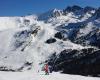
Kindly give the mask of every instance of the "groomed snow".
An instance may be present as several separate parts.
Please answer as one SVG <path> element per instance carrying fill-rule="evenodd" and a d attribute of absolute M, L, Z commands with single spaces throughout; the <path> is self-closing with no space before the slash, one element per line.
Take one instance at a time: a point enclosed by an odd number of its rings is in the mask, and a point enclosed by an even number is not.
<path fill-rule="evenodd" d="M 39 74 L 41 73 L 39 73 L 35 74 L 37 73 L 33 73 L 32 71 L 30 72 L 0 72 L 0 80 L 100 80 L 100 78 L 94 77 L 86 77 L 78 75 L 74 75 L 62 74 L 54 72 L 49 75 L 44 75 L 44 73 Z"/>

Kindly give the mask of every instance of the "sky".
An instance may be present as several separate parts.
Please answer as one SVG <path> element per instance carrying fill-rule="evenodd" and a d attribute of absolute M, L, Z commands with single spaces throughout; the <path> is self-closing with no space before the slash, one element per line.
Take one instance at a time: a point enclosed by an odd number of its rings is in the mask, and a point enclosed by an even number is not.
<path fill-rule="evenodd" d="M 83 7 L 88 6 L 96 7 L 100 7 L 100 0 L 0 0 L 0 16 L 23 16 L 29 14 L 39 14 L 55 8 L 59 9 L 63 9 L 67 7 L 67 6 L 78 5 Z"/>

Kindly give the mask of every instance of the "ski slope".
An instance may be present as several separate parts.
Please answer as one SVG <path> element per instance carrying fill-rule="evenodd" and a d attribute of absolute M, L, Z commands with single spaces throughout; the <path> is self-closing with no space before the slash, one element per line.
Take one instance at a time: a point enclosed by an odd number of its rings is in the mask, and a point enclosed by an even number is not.
<path fill-rule="evenodd" d="M 87 77 L 76 75 L 75 75 L 61 74 L 57 72 L 58 73 L 54 72 L 52 74 L 48 75 L 44 75 L 44 73 L 40 74 L 33 73 L 32 71 L 30 72 L 0 72 L 0 80 L 100 80 L 100 78 L 92 77 Z"/>

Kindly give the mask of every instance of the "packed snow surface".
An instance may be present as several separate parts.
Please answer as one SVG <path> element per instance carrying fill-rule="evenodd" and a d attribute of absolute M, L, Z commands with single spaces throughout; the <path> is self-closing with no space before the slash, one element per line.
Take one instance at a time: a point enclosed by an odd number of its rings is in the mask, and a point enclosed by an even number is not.
<path fill-rule="evenodd" d="M 0 80 L 100 80 L 100 78 L 92 77 L 86 77 L 77 75 L 73 75 L 63 74 L 53 72 L 53 73 L 49 75 L 45 75 L 44 73 L 38 74 L 31 72 L 0 72 Z"/>

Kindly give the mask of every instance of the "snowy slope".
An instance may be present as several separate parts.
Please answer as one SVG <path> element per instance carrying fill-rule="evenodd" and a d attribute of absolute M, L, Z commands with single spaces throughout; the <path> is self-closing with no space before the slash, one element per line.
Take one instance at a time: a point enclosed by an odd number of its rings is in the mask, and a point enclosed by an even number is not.
<path fill-rule="evenodd" d="M 9 71 L 22 71 L 31 69 L 36 72 L 38 72 L 39 69 L 41 72 L 42 67 L 44 64 L 52 54 L 56 53 L 56 55 L 59 55 L 62 51 L 67 50 L 81 50 L 90 48 L 99 49 L 100 45 L 99 46 L 100 38 L 100 25 L 99 10 L 91 8 L 89 11 L 86 10 L 75 6 L 65 10 L 60 10 L 54 9 L 38 16 L 34 15 L 19 17 L 0 17 L 0 61 L 0 70 Z M 79 53 L 75 55 L 79 55 L 81 53 Z M 98 45 L 93 45 L 96 43 Z"/>
<path fill-rule="evenodd" d="M 0 22 L 2 22 L 0 26 L 2 26 L 0 34 L 0 44 L 1 42 L 0 49 L 1 55 L 0 62 L 0 66 L 5 68 L 4 69 L 10 69 L 14 70 L 23 69 L 22 65 L 23 66 L 26 66 L 26 63 L 36 64 L 38 65 L 40 63 L 45 61 L 52 53 L 56 52 L 58 53 L 64 49 L 70 49 L 68 48 L 76 49 L 80 49 L 85 48 L 81 46 L 73 43 L 69 41 L 63 42 L 61 40 L 57 39 L 58 40 L 54 43 L 50 44 L 46 43 L 46 39 L 47 40 L 54 37 L 55 33 L 57 32 L 54 27 L 50 24 L 45 24 L 44 22 L 40 21 L 36 21 L 33 16 L 27 16 L 25 17 L 5 17 L 7 18 L 5 22 L 5 18 L 0 18 Z M 34 33 L 35 30 L 37 30 L 38 31 Z M 19 19 L 19 23 L 18 21 Z M 8 24 L 5 24 L 6 23 Z M 11 24 L 12 23 L 14 24 Z M 34 61 L 35 60 L 37 61 Z"/>
<path fill-rule="evenodd" d="M 37 16 L 33 15 L 28 16 L 26 17 L 27 16 L 21 17 L 0 17 L 0 31 L 7 29 L 9 29 L 21 27 L 25 26 L 27 24 L 28 25 L 29 24 L 33 24 L 34 22 L 33 21 L 37 19 Z"/>
<path fill-rule="evenodd" d="M 58 73 L 53 73 L 49 75 L 39 74 L 35 74 L 31 72 L 14 72 L 16 73 L 8 72 L 0 72 L 0 80 L 67 80 L 65 79 L 70 80 L 100 80 L 100 78 L 93 77 L 95 78 L 91 77 L 87 77 L 75 75 L 62 74 Z M 17 78 L 16 76 L 17 74 Z"/>

